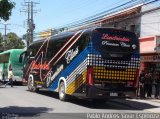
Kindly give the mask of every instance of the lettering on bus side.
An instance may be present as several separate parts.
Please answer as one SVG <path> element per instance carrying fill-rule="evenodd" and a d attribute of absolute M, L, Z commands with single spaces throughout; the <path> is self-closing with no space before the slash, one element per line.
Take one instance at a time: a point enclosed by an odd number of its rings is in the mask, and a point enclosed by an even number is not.
<path fill-rule="evenodd" d="M 45 62 L 44 64 L 38 63 L 37 65 L 35 59 L 33 62 L 32 69 L 38 69 L 49 70 L 49 65 Z"/>
<path fill-rule="evenodd" d="M 108 40 L 114 40 L 121 41 L 130 42 L 130 39 L 125 37 L 113 36 L 112 36 L 108 34 L 102 34 L 102 35 L 101 39 Z"/>
<path fill-rule="evenodd" d="M 128 47 L 129 49 L 130 46 L 131 45 L 124 42 L 120 42 L 120 44 L 118 43 L 114 43 L 107 41 L 102 41 L 102 45 L 110 46 L 114 46 L 119 47 L 119 46 L 124 47 Z"/>
<path fill-rule="evenodd" d="M 65 54 L 65 58 L 68 65 L 72 59 L 78 54 L 79 50 L 79 46 L 76 46 L 78 47 L 74 50 L 72 49 L 66 52 L 68 53 Z"/>
<path fill-rule="evenodd" d="M 62 66 L 61 64 L 56 70 L 51 79 L 51 80 L 55 79 L 56 75 L 57 77 L 58 75 L 64 68 L 63 64 Z"/>

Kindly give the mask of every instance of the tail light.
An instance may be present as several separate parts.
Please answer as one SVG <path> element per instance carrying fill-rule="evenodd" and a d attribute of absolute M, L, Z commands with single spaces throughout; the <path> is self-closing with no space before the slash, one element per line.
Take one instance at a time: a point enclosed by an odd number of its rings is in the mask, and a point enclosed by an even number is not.
<path fill-rule="evenodd" d="M 87 82 L 86 80 L 87 85 L 93 85 L 94 84 L 93 77 L 93 67 L 91 66 L 90 65 L 87 69 Z"/>

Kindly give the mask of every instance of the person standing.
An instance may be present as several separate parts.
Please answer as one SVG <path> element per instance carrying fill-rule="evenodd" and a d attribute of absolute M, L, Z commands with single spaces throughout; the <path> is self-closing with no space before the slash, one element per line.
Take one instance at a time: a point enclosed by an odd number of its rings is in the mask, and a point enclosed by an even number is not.
<path fill-rule="evenodd" d="M 157 78 L 155 80 L 155 98 L 157 98 L 158 99 L 160 95 L 160 75 L 157 71 Z"/>
<path fill-rule="evenodd" d="M 12 88 L 13 86 L 13 75 L 12 68 L 8 70 L 10 71 L 8 72 L 9 74 L 9 81 Z"/>
<path fill-rule="evenodd" d="M 145 77 L 144 86 L 144 91 L 146 95 L 147 93 L 147 97 L 150 98 L 151 98 L 152 90 L 152 77 L 151 73 L 146 73 Z"/>
<path fill-rule="evenodd" d="M 5 87 L 9 84 L 10 84 L 12 88 L 13 86 L 13 75 L 12 68 L 9 68 L 8 76 L 9 82 L 8 81 L 5 85 Z"/>
<path fill-rule="evenodd" d="M 139 86 L 140 92 L 140 96 L 139 94 L 140 98 L 145 98 L 144 87 L 144 82 L 145 78 L 144 80 L 145 76 L 145 72 L 143 71 L 142 71 L 139 78 L 139 84 L 140 88 Z"/>
<path fill-rule="evenodd" d="M 3 70 L 2 77 L 3 82 L 5 82 L 5 74 Z"/>

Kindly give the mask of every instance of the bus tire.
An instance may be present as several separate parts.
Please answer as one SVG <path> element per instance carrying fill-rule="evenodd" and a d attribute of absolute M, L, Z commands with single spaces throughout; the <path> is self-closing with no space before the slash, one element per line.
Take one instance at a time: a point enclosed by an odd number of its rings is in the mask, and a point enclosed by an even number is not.
<path fill-rule="evenodd" d="M 65 92 L 65 85 L 63 81 L 61 81 L 59 85 L 59 91 L 58 89 L 59 95 L 59 99 L 62 101 L 67 101 L 68 100 L 67 95 Z"/>
<path fill-rule="evenodd" d="M 32 92 L 36 92 L 37 90 L 36 86 L 35 85 L 33 75 L 30 75 L 28 79 L 28 90 Z"/>

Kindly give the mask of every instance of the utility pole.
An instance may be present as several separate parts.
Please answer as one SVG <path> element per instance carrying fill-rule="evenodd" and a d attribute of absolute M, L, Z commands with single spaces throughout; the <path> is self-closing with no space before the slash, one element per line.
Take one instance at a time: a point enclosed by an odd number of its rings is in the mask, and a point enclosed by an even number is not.
<path fill-rule="evenodd" d="M 2 23 L 0 24 L 4 25 L 4 28 L 0 28 L 1 29 L 5 30 L 4 31 L 4 35 L 3 39 L 5 42 L 7 34 L 7 30 L 11 30 L 7 28 L 7 25 L 11 25 L 6 23 Z"/>
<path fill-rule="evenodd" d="M 27 48 L 33 41 L 33 35 L 35 27 L 35 25 L 33 19 L 33 14 L 38 12 L 36 11 L 38 10 L 35 10 L 33 9 L 34 5 L 39 4 L 39 3 L 31 1 L 25 2 L 27 1 L 23 2 L 26 4 L 22 5 L 26 7 L 27 8 L 22 10 L 19 12 L 24 12 L 28 14 L 27 23 L 27 40 L 26 38 L 27 42 Z"/>
<path fill-rule="evenodd" d="M 4 33 L 2 43 L 0 46 L 1 47 L 0 50 L 1 51 L 7 50 L 8 48 L 6 44 L 7 42 L 7 30 L 11 30 L 6 27 L 11 24 L 4 23 L 0 23 L 1 24 L 5 26 L 2 28 L 0 28 L 0 29 L 4 30 Z"/>

